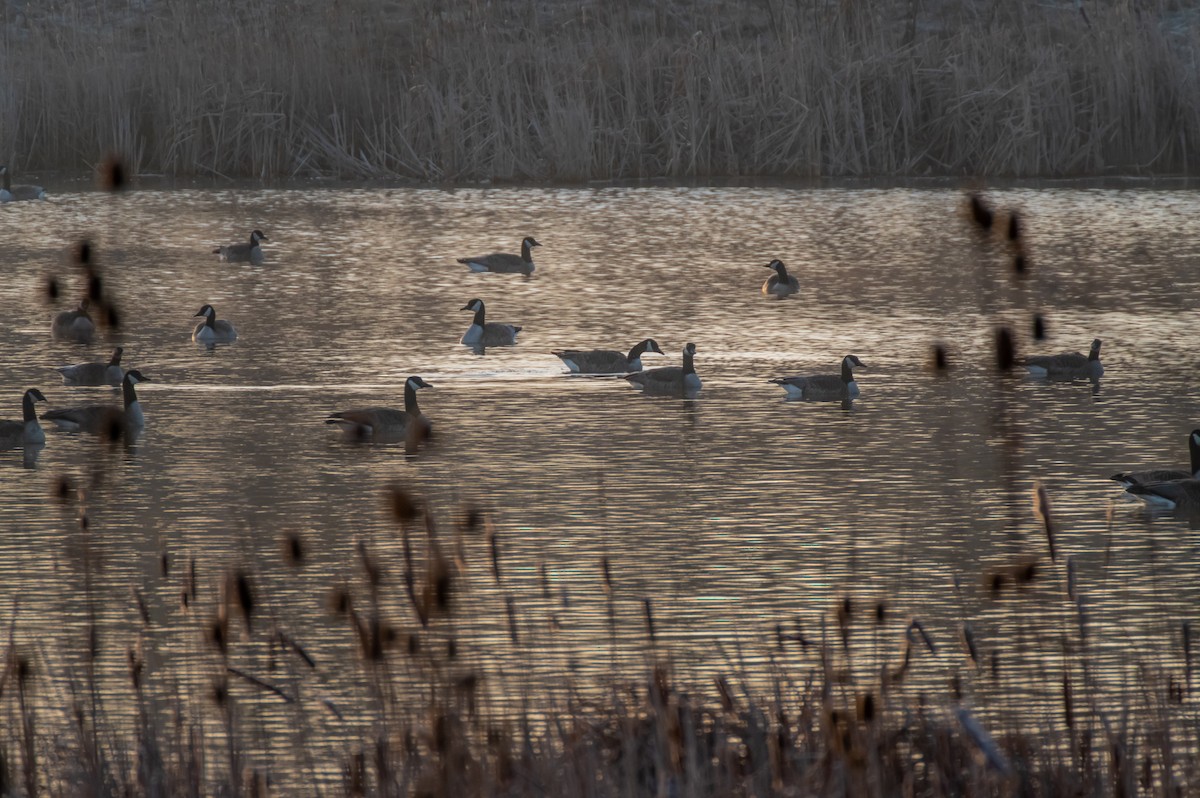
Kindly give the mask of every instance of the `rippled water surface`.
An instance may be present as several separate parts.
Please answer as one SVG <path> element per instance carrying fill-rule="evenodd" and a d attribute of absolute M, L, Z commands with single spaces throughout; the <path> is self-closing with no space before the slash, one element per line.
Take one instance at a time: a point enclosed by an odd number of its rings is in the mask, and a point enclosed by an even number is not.
<path fill-rule="evenodd" d="M 39 386 L 52 408 L 119 398 L 111 389 L 62 387 L 54 367 L 106 357 L 114 343 L 154 382 L 139 387 L 147 426 L 135 445 L 114 448 L 86 436 L 51 431 L 34 464 L 14 450 L 0 454 L 0 606 L 17 608 L 15 634 L 51 662 L 80 647 L 86 576 L 114 635 L 139 623 L 133 589 L 144 597 L 163 650 L 182 658 L 211 656 L 201 633 L 229 569 L 252 573 L 265 614 L 310 650 L 345 717 L 323 719 L 332 733 L 354 733 L 355 679 L 328 665 L 355 651 L 345 623 L 325 610 L 330 588 L 361 580 L 360 541 L 393 578 L 390 615 L 400 628 L 417 623 L 398 586 L 404 551 L 382 495 L 399 482 L 430 503 L 449 542 L 452 512 L 464 502 L 491 510 L 503 574 L 497 587 L 484 534 L 472 531 L 461 545 L 471 597 L 460 644 L 490 675 L 490 702 L 549 690 L 568 664 L 589 679 L 645 661 L 644 598 L 651 598 L 657 646 L 699 681 L 764 657 L 777 622 L 816 638 L 838 599 L 889 607 L 879 646 L 895 657 L 906 620 L 919 616 L 938 648 L 926 657 L 931 683 L 958 667 L 957 628 L 966 618 L 1009 665 L 1034 669 L 1059 646 L 1068 558 L 1074 583 L 1086 596 L 1098 679 L 1120 689 L 1135 659 L 1171 666 L 1181 654 L 1168 647 L 1200 600 L 1195 531 L 1186 518 L 1149 515 L 1105 478 L 1132 467 L 1187 465 L 1186 435 L 1200 420 L 1195 384 L 1200 194 L 1182 190 L 1025 189 L 991 193 L 995 203 L 1022 210 L 1031 270 L 1014 278 L 1004 245 L 986 243 L 966 224 L 957 191 L 756 188 L 491 189 L 487 190 L 194 190 L 56 194 L 51 202 L 0 207 L 6 277 L 0 284 L 1 416 L 18 419 L 22 390 Z M 642 397 L 620 379 L 567 378 L 552 348 L 626 347 L 654 336 L 669 356 L 645 356 L 646 367 L 674 364 L 690 340 L 705 388 L 695 400 Z M 71 241 L 88 236 L 125 324 L 88 346 L 50 341 L 45 278 L 59 275 L 66 307 L 84 290 L 65 254 Z M 401 445 L 348 445 L 323 420 L 330 412 L 371 403 L 400 407 L 408 374 L 433 383 L 419 395 L 435 438 L 411 458 Z M 1083 350 L 1099 336 L 1106 373 L 1100 384 L 1039 382 L 993 369 L 992 329 L 1012 325 L 1021 354 Z M 849 352 L 864 361 L 855 404 L 787 402 L 770 377 L 835 370 Z M 457 343 L 472 315 L 459 309 L 475 296 L 486 300 L 489 319 L 522 325 L 518 344 L 477 354 Z M 454 258 L 517 247 L 525 234 L 539 239 L 534 276 L 471 274 Z M 207 302 L 239 328 L 238 342 L 207 351 L 188 340 L 195 311 Z M 990 597 L 984 574 L 1036 555 L 1045 575 L 1017 597 Z M 270 237 L 263 266 L 220 263 L 209 251 L 258 227 Z M 769 259 L 781 258 L 802 284 L 797 297 L 768 301 L 759 291 Z M 76 508 L 51 500 L 51 485 L 62 474 L 87 487 L 90 536 L 77 532 Z M 1031 507 L 1034 482 L 1046 485 L 1057 525 L 1055 566 Z M 280 556 L 280 539 L 291 532 L 307 542 L 310 562 L 297 572 Z M 946 345 L 951 370 L 937 375 L 928 368 L 933 343 Z M 238 655 L 245 670 L 263 670 L 266 653 L 247 645 Z M 197 575 L 193 613 L 179 609 L 192 561 Z M 1033 314 L 1045 315 L 1048 340 L 1030 340 Z M 104 654 L 116 681 L 125 652 L 113 645 Z M 601 559 L 608 558 L 614 589 L 605 592 Z"/>

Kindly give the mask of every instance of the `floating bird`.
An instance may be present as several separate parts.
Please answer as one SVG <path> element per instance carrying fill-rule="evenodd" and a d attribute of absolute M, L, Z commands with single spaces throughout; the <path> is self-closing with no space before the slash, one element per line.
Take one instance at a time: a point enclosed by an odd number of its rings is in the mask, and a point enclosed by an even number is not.
<path fill-rule="evenodd" d="M 135 384 L 151 381 L 138 370 L 134 369 L 127 371 L 122 381 L 123 407 L 117 407 L 107 404 L 91 404 L 65 409 L 46 411 L 40 418 L 54 423 L 59 429 L 72 432 L 86 432 L 94 434 L 108 434 L 114 439 L 127 432 L 136 432 L 144 426 L 144 415 L 134 389 Z"/>
<path fill-rule="evenodd" d="M 1050 379 L 1085 379 L 1096 380 L 1103 375 L 1104 370 L 1099 358 L 1102 343 L 1100 339 L 1094 339 L 1087 355 L 1076 352 L 1045 356 L 1035 356 L 1026 358 L 1025 365 L 1031 376 Z"/>
<path fill-rule="evenodd" d="M 204 317 L 206 320 L 196 325 L 193 332 L 192 339 L 199 343 L 211 344 L 233 342 L 238 336 L 235 328 L 228 320 L 217 320 L 214 308 L 207 303 L 196 313 L 194 317 Z"/>
<path fill-rule="evenodd" d="M 775 296 L 781 298 L 788 296 L 799 291 L 799 280 L 794 276 L 789 274 L 782 261 L 774 259 L 764 267 L 774 269 L 776 273 L 767 279 L 762 286 L 762 294 L 769 296 Z"/>
<path fill-rule="evenodd" d="M 1191 432 L 1188 437 L 1191 471 L 1186 471 L 1174 469 L 1155 469 L 1130 472 L 1122 472 L 1113 475 L 1109 478 L 1127 488 L 1135 484 L 1146 484 L 1200 478 L 1200 428 Z"/>
<path fill-rule="evenodd" d="M 694 366 L 695 344 L 690 342 L 685 345 L 682 355 L 683 362 L 682 366 L 668 366 L 630 374 L 624 377 L 632 385 L 648 395 L 692 397 L 702 389 L 702 382 L 696 373 Z"/>
<path fill-rule="evenodd" d="M 108 363 L 98 362 L 92 362 L 63 367 L 56 369 L 62 376 L 64 385 L 79 386 L 100 386 L 104 385 L 119 386 L 123 379 L 125 371 L 120 367 L 123 351 L 123 347 L 115 347 Z"/>
<path fill-rule="evenodd" d="M 571 373 L 586 374 L 623 374 L 642 371 L 641 355 L 647 352 L 664 354 L 654 339 L 644 339 L 632 347 L 627 354 L 614 350 L 601 349 L 587 350 L 555 350 L 551 353 L 560 358 Z"/>
<path fill-rule="evenodd" d="M 525 237 L 522 242 L 520 255 L 498 252 L 475 257 L 459 258 L 457 262 L 467 265 L 472 272 L 516 273 L 527 275 L 531 275 L 535 268 L 531 255 L 531 248 L 541 245 L 532 237 Z"/>
<path fill-rule="evenodd" d="M 1200 512 L 1200 479 L 1191 478 L 1179 480 L 1148 483 L 1136 483 L 1126 487 L 1126 492 L 1144 501 L 1148 507 L 1161 510 L 1175 510 L 1195 514 Z"/>
<path fill-rule="evenodd" d="M 247 262 L 255 264 L 262 263 L 264 256 L 259 241 L 270 241 L 261 231 L 256 229 L 250 235 L 249 243 L 238 243 L 221 246 L 212 250 L 212 254 L 219 254 L 222 262 Z"/>
<path fill-rule="evenodd" d="M 780 386 L 785 390 L 788 399 L 801 399 L 809 401 L 837 401 L 857 398 L 861 394 L 853 375 L 853 368 L 867 368 L 855 355 L 847 355 L 842 359 L 840 375 L 827 374 L 778 378 L 769 381 Z"/>
<path fill-rule="evenodd" d="M 485 319 L 485 306 L 483 301 L 476 298 L 467 303 L 461 310 L 472 310 L 475 315 L 472 323 L 461 338 L 461 344 L 477 347 L 490 346 L 511 345 L 516 343 L 516 337 L 523 327 L 500 323 L 488 323 Z"/>
<path fill-rule="evenodd" d="M 415 375 L 406 380 L 404 389 L 405 409 L 399 410 L 383 407 L 369 407 L 332 413 L 325 423 L 339 425 L 347 437 L 355 440 L 394 441 L 405 440 L 416 430 L 415 425 L 421 424 L 420 430 L 423 435 L 430 425 L 418 406 L 416 391 L 421 388 L 430 388 L 434 386 Z"/>
<path fill-rule="evenodd" d="M 25 184 L 11 185 L 11 176 L 6 166 L 0 166 L 0 178 L 2 178 L 2 188 L 0 188 L 0 203 L 34 200 L 42 200 L 46 199 L 43 187 Z"/>
<path fill-rule="evenodd" d="M 35 409 L 35 401 L 46 401 L 45 397 L 38 389 L 30 388 L 23 394 L 23 420 L 18 422 L 9 420 L 0 421 L 0 450 L 6 450 L 18 447 L 41 444 L 45 442 L 45 433 L 39 423 Z"/>
<path fill-rule="evenodd" d="M 75 310 L 59 312 L 54 318 L 51 326 L 52 337 L 56 340 L 63 340 L 81 343 L 91 343 L 95 333 L 95 325 L 88 311 L 89 302 L 86 298 L 80 301 Z"/>

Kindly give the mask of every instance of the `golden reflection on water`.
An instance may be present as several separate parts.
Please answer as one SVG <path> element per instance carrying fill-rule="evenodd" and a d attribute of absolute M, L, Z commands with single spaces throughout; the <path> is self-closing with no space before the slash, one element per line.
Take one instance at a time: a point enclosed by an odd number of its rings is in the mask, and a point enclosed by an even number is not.
<path fill-rule="evenodd" d="M 1149 517 L 1105 479 L 1116 470 L 1186 463 L 1185 435 L 1200 419 L 1193 382 L 1200 197 L 1195 192 L 1047 189 L 994 192 L 994 201 L 1023 210 L 1034 272 L 1019 282 L 959 217 L 960 194 L 943 190 L 793 190 L 778 188 L 601 188 L 595 189 L 142 191 L 119 196 L 59 193 L 52 202 L 1 208 L 10 268 L 0 289 L 7 365 L 0 383 L 5 418 L 19 417 L 22 390 L 40 386 L 52 406 L 119 399 L 116 391 L 61 386 L 53 367 L 103 357 L 114 343 L 155 381 L 138 388 L 148 422 L 135 446 L 113 448 L 84 437 L 52 432 L 34 465 L 17 452 L 0 453 L 0 607 L 22 601 L 17 630 L 51 659 L 77 649 L 82 623 L 75 511 L 49 500 L 49 484 L 61 473 L 86 486 L 107 629 L 131 626 L 130 586 L 145 592 L 161 639 L 176 656 L 204 658 L 198 616 L 179 612 L 180 568 L 195 557 L 202 587 L 197 600 L 210 611 L 225 568 L 252 567 L 270 608 L 321 662 L 338 662 L 354 644 L 323 604 L 329 585 L 361 579 L 355 545 L 365 540 L 395 575 L 401 558 L 381 490 L 399 480 L 447 516 L 464 501 L 493 511 L 506 576 L 500 588 L 487 575 L 485 544 L 470 540 L 470 618 L 463 621 L 462 648 L 491 674 L 489 701 L 558 688 L 563 668 L 596 680 L 643 665 L 648 653 L 641 599 L 651 597 L 659 649 L 699 680 L 770 658 L 777 622 L 819 639 L 822 620 L 844 595 L 864 610 L 885 601 L 889 621 L 861 632 L 860 644 L 879 662 L 896 659 L 906 620 L 918 615 L 939 647 L 925 658 L 924 684 L 938 684 L 958 665 L 960 625 L 970 619 L 1003 676 L 971 688 L 1000 695 L 1047 665 L 1067 616 L 1051 579 L 999 600 L 983 588 L 984 573 L 1046 549 L 1029 504 L 1036 479 L 1050 491 L 1062 547 L 1086 595 L 1100 682 L 1119 691 L 1137 654 L 1171 663 L 1161 639 L 1194 613 L 1194 535 L 1185 519 Z M 40 282 L 51 271 L 66 276 L 68 304 L 83 290 L 62 254 L 75 237 L 92 236 L 105 277 L 127 321 L 121 332 L 87 347 L 51 342 Z M 683 342 L 695 341 L 704 391 L 694 402 L 641 397 L 620 379 L 566 378 L 552 348 L 622 348 L 655 337 L 669 356 L 646 356 L 646 368 L 678 363 Z M 322 422 L 330 411 L 358 405 L 400 406 L 410 373 L 436 384 L 419 397 L 436 437 L 413 459 L 399 446 L 349 446 Z M 992 373 L 991 333 L 997 322 L 1013 325 L 1021 352 L 1083 351 L 1100 336 L 1107 371 L 1097 394 L 1085 383 L 1043 383 Z M 786 402 L 771 377 L 836 370 L 850 352 L 865 360 L 855 404 Z M 457 342 L 471 317 L 458 309 L 478 295 L 492 320 L 523 325 L 518 344 L 476 354 Z M 491 250 L 516 251 L 525 234 L 539 239 L 534 276 L 471 274 L 454 258 Z M 208 302 L 239 327 L 238 342 L 209 351 L 188 341 L 196 308 Z M 270 237 L 262 267 L 220 263 L 209 251 L 259 228 Z M 781 302 L 761 297 L 762 264 L 779 257 L 800 280 L 801 293 Z M 314 559 L 300 575 L 280 564 L 279 536 L 291 530 L 309 539 Z M 363 710 L 354 677 L 327 671 L 327 689 L 352 720 Z M 926 369 L 933 341 L 947 342 L 951 371 L 937 376 Z M 1026 332 L 1033 312 L 1047 315 L 1050 339 L 1034 345 Z M 411 612 L 400 599 L 389 609 L 397 624 L 412 626 Z M 521 642 L 513 645 L 505 598 L 513 598 Z M 599 563 L 610 560 L 615 584 L 610 606 Z M 353 720 L 327 721 L 329 734 L 355 734 Z M 158 563 L 166 551 L 177 567 L 164 578 Z"/>

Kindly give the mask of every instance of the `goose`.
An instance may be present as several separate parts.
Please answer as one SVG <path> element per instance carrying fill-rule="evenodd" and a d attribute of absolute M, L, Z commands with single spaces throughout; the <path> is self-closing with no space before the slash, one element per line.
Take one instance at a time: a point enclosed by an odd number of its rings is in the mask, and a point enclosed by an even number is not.
<path fill-rule="evenodd" d="M 125 372 L 120 365 L 123 352 L 123 347 L 115 347 L 108 363 L 100 363 L 92 362 L 63 367 L 56 369 L 62 376 L 64 385 L 79 386 L 99 386 L 103 385 L 120 386 Z"/>
<path fill-rule="evenodd" d="M 233 325 L 227 320 L 217 320 L 214 308 L 207 303 L 196 313 L 194 317 L 204 317 L 206 320 L 196 325 L 193 332 L 192 338 L 195 342 L 208 344 L 233 342 L 237 337 L 237 332 Z"/>
<path fill-rule="evenodd" d="M 1035 356 L 1026 358 L 1025 365 L 1031 376 L 1050 379 L 1074 379 L 1079 378 L 1096 380 L 1105 372 L 1099 358 L 1102 339 L 1094 339 L 1087 355 L 1076 352 L 1045 356 Z"/>
<path fill-rule="evenodd" d="M 485 255 L 457 259 L 457 262 L 467 265 L 472 272 L 518 273 L 530 276 L 535 269 L 531 254 L 531 248 L 541 245 L 532 237 L 525 237 L 522 241 L 520 255 L 498 252 Z"/>
<path fill-rule="evenodd" d="M 46 401 L 45 397 L 38 389 L 30 388 L 23 394 L 23 420 L 18 422 L 9 420 L 0 421 L 0 450 L 6 450 L 18 447 L 41 444 L 45 443 L 45 433 L 39 423 L 35 409 L 35 401 Z"/>
<path fill-rule="evenodd" d="M 485 306 L 483 301 L 477 298 L 468 302 L 461 310 L 469 310 L 475 313 L 473 321 L 461 338 L 461 344 L 478 347 L 485 346 L 512 345 L 516 343 L 516 337 L 523 327 L 500 323 L 486 323 L 485 318 Z"/>
<path fill-rule="evenodd" d="M 1190 461 L 1191 471 L 1168 469 L 1158 469 L 1117 473 L 1109 478 L 1127 488 L 1135 484 L 1146 484 L 1200 478 L 1200 428 L 1191 432 L 1188 439 L 1189 443 Z"/>
<path fill-rule="evenodd" d="M 263 263 L 264 256 L 259 241 L 270 241 L 260 230 L 256 229 L 250 235 L 249 243 L 238 243 L 221 246 L 212 250 L 212 254 L 219 254 L 221 262 L 247 262 L 255 264 Z"/>
<path fill-rule="evenodd" d="M 138 370 L 134 369 L 127 371 L 122 381 L 123 401 L 123 409 L 106 404 L 93 404 L 64 409 L 47 411 L 40 418 L 54 423 L 58 428 L 66 431 L 99 434 L 107 432 L 115 438 L 118 433 L 140 430 L 144 425 L 144 416 L 134 388 L 137 383 L 151 381 Z"/>
<path fill-rule="evenodd" d="M 422 423 L 428 429 L 429 423 L 419 408 L 416 393 L 418 389 L 434 387 L 419 376 L 413 375 L 406 380 L 404 389 L 405 409 L 399 410 L 383 407 L 368 407 L 332 413 L 326 420 L 327 424 L 339 425 L 347 437 L 356 440 L 394 441 L 407 439 L 408 435 L 415 430 L 414 423 Z"/>
<path fill-rule="evenodd" d="M 623 377 L 633 386 L 647 395 L 693 396 L 701 390 L 702 382 L 696 373 L 694 366 L 695 344 L 690 342 L 685 345 L 682 354 L 683 366 L 668 366 L 630 374 Z"/>
<path fill-rule="evenodd" d="M 788 399 L 801 399 L 809 401 L 835 401 L 858 398 L 860 391 L 854 378 L 852 368 L 867 368 L 856 356 L 851 354 L 844 357 L 841 363 L 841 375 L 828 374 L 775 378 L 768 382 L 779 385 L 785 390 Z"/>
<path fill-rule="evenodd" d="M 1148 507 L 1161 510 L 1175 510 L 1200 514 L 1200 479 L 1190 478 L 1186 479 L 1148 483 L 1136 483 L 1126 487 L 1126 492 L 1144 501 Z"/>
<path fill-rule="evenodd" d="M 55 340 L 63 340 L 81 343 L 90 343 L 94 337 L 95 325 L 88 312 L 89 302 L 86 298 L 81 300 L 76 309 L 59 313 L 54 317 L 51 328 L 52 336 Z"/>
<path fill-rule="evenodd" d="M 0 188 L 0 203 L 45 199 L 45 192 L 41 186 L 19 184 L 15 186 L 11 184 L 11 177 L 6 166 L 0 166 L 0 176 L 2 176 L 2 188 Z"/>
<path fill-rule="evenodd" d="M 775 296 L 781 298 L 788 296 L 799 291 L 799 282 L 796 277 L 788 273 L 782 261 L 774 259 L 764 267 L 774 269 L 776 273 L 767 279 L 762 286 L 762 294 L 769 296 Z"/>
<path fill-rule="evenodd" d="M 614 350 L 599 349 L 589 350 L 555 350 L 551 353 L 560 358 L 571 373 L 586 374 L 623 374 L 642 371 L 641 355 L 648 352 L 664 354 L 654 339 L 644 339 L 632 347 L 627 354 Z"/>

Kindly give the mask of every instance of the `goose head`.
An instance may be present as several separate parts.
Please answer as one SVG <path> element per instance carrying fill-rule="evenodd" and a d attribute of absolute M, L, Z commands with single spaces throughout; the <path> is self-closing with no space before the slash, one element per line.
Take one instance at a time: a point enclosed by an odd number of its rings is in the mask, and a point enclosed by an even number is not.
<path fill-rule="evenodd" d="M 261 230 L 255 229 L 250 236 L 252 243 L 256 244 L 260 241 L 270 241 Z"/>
<path fill-rule="evenodd" d="M 643 347 L 643 351 L 647 353 L 656 353 L 662 355 L 666 354 L 661 349 L 658 343 L 653 339 L 646 339 L 641 342 Z"/>
<path fill-rule="evenodd" d="M 148 382 L 153 381 L 141 373 L 140 370 L 135 369 L 133 370 L 127 371 L 123 380 L 132 384 L 137 384 L 143 382 Z"/>
<path fill-rule="evenodd" d="M 774 259 L 764 266 L 774 270 L 782 277 L 786 272 L 786 268 L 783 262 L 777 259 Z"/>
<path fill-rule="evenodd" d="M 25 393 L 25 395 L 31 397 L 35 401 L 41 401 L 43 402 L 48 401 L 44 395 L 37 388 L 30 388 Z"/>
<path fill-rule="evenodd" d="M 682 353 L 686 356 L 694 356 L 696 352 L 696 347 L 694 343 L 688 342 L 685 346 Z"/>
<path fill-rule="evenodd" d="M 414 390 L 421 388 L 430 388 L 434 387 L 419 376 L 413 375 L 406 380 L 406 387 L 410 388 Z"/>
<path fill-rule="evenodd" d="M 523 239 L 522 244 L 525 247 L 530 248 L 540 246 L 540 243 L 530 236 L 528 236 Z"/>
<path fill-rule="evenodd" d="M 196 317 L 214 318 L 216 314 L 214 309 L 209 303 L 199 308 L 201 309 L 193 316 Z"/>
<path fill-rule="evenodd" d="M 459 310 L 468 310 L 474 312 L 478 312 L 484 308 L 484 302 L 477 298 L 471 300 L 462 308 Z"/>
<path fill-rule="evenodd" d="M 850 368 L 868 368 L 857 356 L 851 354 L 846 356 L 843 360 L 843 366 Z"/>

